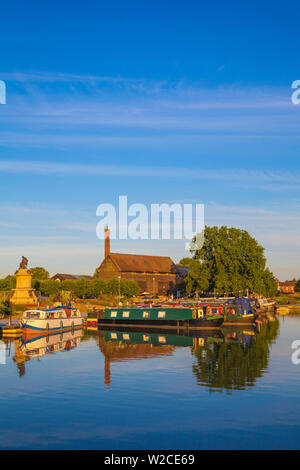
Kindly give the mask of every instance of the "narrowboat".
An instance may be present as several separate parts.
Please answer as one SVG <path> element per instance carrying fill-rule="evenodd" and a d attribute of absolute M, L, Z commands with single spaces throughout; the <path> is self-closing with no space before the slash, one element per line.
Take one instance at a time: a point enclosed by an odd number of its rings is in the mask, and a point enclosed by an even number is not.
<path fill-rule="evenodd" d="M 104 327 L 104 337 L 106 342 L 114 341 L 118 342 L 134 344 L 152 344 L 153 346 L 168 345 L 178 347 L 190 347 L 194 348 L 203 345 L 207 342 L 223 342 L 224 337 L 220 329 L 212 330 L 203 330 L 190 334 L 187 332 L 177 334 L 173 332 L 157 333 L 159 332 L 149 332 L 148 329 L 143 331 L 131 330 L 120 328 Z"/>
<path fill-rule="evenodd" d="M 254 324 L 256 319 L 258 316 L 257 309 L 253 300 L 246 297 L 239 297 L 228 301 L 224 303 L 224 319 L 223 326 L 238 325 L 250 325 Z"/>
<path fill-rule="evenodd" d="M 50 309 L 32 309 L 24 311 L 21 321 L 21 325 L 24 333 L 28 335 L 35 335 L 55 333 L 75 329 L 83 328 L 84 324 L 84 319 L 81 315 L 78 309 L 68 306 L 61 306 Z"/>
<path fill-rule="evenodd" d="M 140 308 L 106 308 L 100 314 L 98 320 L 98 326 L 115 326 L 153 328 L 168 329 L 173 328 L 178 329 L 207 329 L 220 327 L 223 322 L 223 316 L 221 311 L 212 312 L 208 307 L 186 308 L 180 307 L 169 308 L 171 307 Z"/>

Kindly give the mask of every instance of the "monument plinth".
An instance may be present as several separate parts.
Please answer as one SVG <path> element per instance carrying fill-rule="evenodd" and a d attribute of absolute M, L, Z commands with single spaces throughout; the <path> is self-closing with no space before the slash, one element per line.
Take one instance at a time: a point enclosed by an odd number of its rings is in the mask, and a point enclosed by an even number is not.
<path fill-rule="evenodd" d="M 36 296 L 35 291 L 31 286 L 31 282 L 32 276 L 31 271 L 27 267 L 28 260 L 23 256 L 19 269 L 15 272 L 16 278 L 16 288 L 12 292 L 12 296 L 10 302 L 15 305 L 30 305 L 34 306 L 38 304 L 38 301 Z"/>

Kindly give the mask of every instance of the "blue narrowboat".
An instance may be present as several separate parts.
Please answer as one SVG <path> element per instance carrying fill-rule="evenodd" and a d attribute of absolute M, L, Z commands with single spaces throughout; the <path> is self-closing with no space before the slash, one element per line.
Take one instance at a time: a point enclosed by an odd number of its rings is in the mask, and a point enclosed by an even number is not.
<path fill-rule="evenodd" d="M 238 325 L 249 325 L 253 324 L 258 316 L 258 306 L 255 299 L 250 299 L 246 297 L 238 297 L 234 299 L 231 299 L 224 303 L 224 319 L 223 326 Z"/>

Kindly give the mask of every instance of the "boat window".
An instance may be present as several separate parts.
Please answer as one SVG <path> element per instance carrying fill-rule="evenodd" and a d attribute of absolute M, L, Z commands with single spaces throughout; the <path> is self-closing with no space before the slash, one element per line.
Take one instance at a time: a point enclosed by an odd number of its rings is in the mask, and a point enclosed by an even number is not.
<path fill-rule="evenodd" d="M 24 316 L 26 314 L 25 318 L 30 319 L 38 318 L 40 317 L 39 312 L 33 311 L 27 311 L 29 312 L 25 312 Z"/>
<path fill-rule="evenodd" d="M 144 313 L 143 311 L 143 318 L 149 318 L 150 314 L 150 313 L 145 311 Z"/>
<path fill-rule="evenodd" d="M 166 314 L 166 312 L 164 311 L 159 311 L 158 314 L 158 318 L 165 318 Z"/>
<path fill-rule="evenodd" d="M 159 336 L 158 339 L 159 342 L 162 343 L 166 343 L 166 337 L 164 336 Z"/>
<path fill-rule="evenodd" d="M 123 336 L 123 340 L 129 340 L 130 338 L 129 334 L 125 334 L 124 332 Z"/>
<path fill-rule="evenodd" d="M 131 312 L 128 311 L 124 311 L 123 313 L 123 317 L 127 317 L 128 318 L 129 317 L 129 313 Z"/>
<path fill-rule="evenodd" d="M 143 335 L 143 341 L 148 342 L 150 338 L 149 337 L 148 335 Z"/>
<path fill-rule="evenodd" d="M 112 317 L 110 318 L 114 318 L 117 317 L 117 311 L 112 311 L 110 316 Z"/>

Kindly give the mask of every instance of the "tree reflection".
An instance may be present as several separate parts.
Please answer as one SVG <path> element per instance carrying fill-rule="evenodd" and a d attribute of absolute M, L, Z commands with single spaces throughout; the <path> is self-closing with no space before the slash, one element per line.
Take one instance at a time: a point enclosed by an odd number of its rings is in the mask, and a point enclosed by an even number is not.
<path fill-rule="evenodd" d="M 220 343 L 212 342 L 206 342 L 203 346 L 192 349 L 197 361 L 192 368 L 199 384 L 208 387 L 209 391 L 220 391 L 241 390 L 255 385 L 257 379 L 263 375 L 268 366 L 270 347 L 278 335 L 279 329 L 279 322 L 277 320 L 262 324 L 259 333 L 255 335 L 250 335 L 243 331 L 235 332 L 235 336 L 224 331 L 224 341 Z"/>

